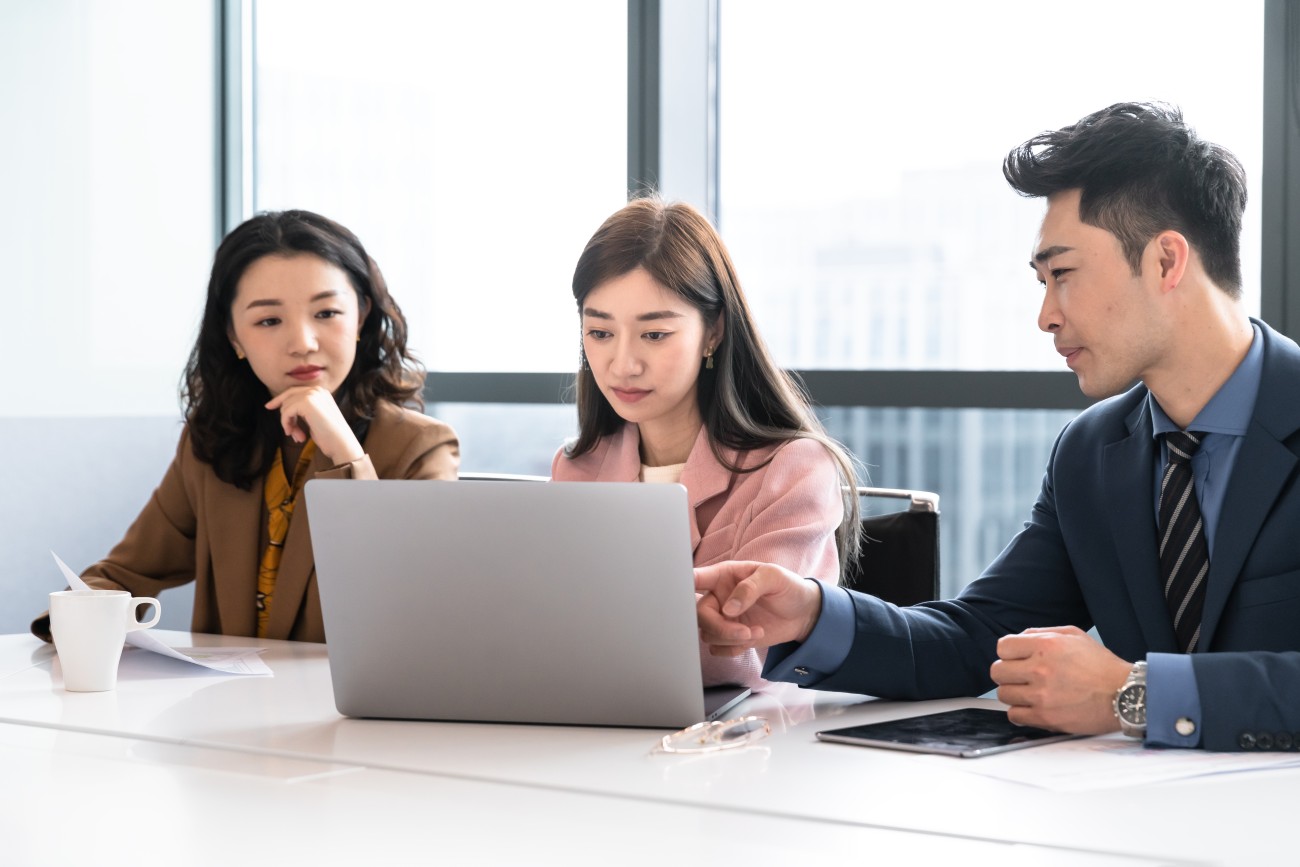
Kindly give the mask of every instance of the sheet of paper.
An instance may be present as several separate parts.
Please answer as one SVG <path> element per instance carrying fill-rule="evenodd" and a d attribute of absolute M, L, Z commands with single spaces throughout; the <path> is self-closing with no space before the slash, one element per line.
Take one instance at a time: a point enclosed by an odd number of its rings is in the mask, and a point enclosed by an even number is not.
<path fill-rule="evenodd" d="M 963 769 L 982 775 L 1058 791 L 1083 791 L 1143 785 L 1206 775 L 1244 772 L 1300 766 L 1300 755 L 1294 753 L 1212 752 L 1196 749 L 1171 749 L 1143 748 L 1142 742 L 1116 734 L 1068 741 L 971 760 L 963 760 Z"/>
<path fill-rule="evenodd" d="M 263 650 L 259 648 L 215 647 L 199 648 L 187 647 L 174 649 L 146 630 L 127 632 L 126 643 L 148 651 L 227 674 L 240 675 L 273 676 L 272 671 L 260 657 Z M 92 589 L 55 554 L 51 552 L 56 563 L 72 589 Z"/>

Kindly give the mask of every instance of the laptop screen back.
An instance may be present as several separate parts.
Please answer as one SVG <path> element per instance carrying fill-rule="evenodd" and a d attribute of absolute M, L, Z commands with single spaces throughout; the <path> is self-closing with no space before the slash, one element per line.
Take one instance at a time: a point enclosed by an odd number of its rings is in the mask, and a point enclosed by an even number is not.
<path fill-rule="evenodd" d="M 683 726 L 704 719 L 686 495 L 682 486 L 626 483 L 580 483 L 311 480 L 305 489 L 337 707 L 345 716 L 667 727 Z"/>

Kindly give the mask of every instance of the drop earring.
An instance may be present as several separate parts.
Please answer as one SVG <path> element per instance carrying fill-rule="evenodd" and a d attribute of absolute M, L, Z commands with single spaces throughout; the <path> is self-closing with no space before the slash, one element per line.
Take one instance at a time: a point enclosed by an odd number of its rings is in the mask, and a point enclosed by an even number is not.
<path fill-rule="evenodd" d="M 706 350 L 705 357 L 705 369 L 714 369 L 713 354 L 713 349 L 711 346 Z"/>

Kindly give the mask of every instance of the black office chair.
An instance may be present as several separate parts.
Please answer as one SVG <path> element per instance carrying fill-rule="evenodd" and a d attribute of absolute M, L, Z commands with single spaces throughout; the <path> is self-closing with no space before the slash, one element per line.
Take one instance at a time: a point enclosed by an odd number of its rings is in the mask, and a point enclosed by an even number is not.
<path fill-rule="evenodd" d="M 858 487 L 858 492 L 862 506 L 861 524 L 863 532 L 860 551 L 856 564 L 850 564 L 843 585 L 851 589 L 871 594 L 899 605 L 907 605 L 938 599 L 940 566 L 939 527 L 939 495 L 930 492 L 880 488 Z M 906 499 L 911 501 L 907 509 L 881 514 L 870 514 L 868 501 L 875 498 Z"/>

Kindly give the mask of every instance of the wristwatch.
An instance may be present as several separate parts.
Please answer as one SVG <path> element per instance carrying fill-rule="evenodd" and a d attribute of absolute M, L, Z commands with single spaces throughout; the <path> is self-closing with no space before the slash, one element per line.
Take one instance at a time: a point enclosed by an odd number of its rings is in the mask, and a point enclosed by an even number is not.
<path fill-rule="evenodd" d="M 1133 666 L 1125 683 L 1117 692 L 1113 701 L 1113 708 L 1123 734 L 1129 737 L 1145 738 L 1147 724 L 1146 701 L 1146 674 L 1147 662 L 1138 660 Z"/>

